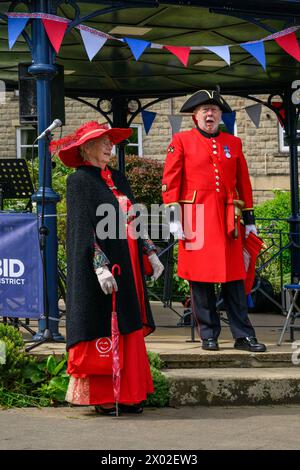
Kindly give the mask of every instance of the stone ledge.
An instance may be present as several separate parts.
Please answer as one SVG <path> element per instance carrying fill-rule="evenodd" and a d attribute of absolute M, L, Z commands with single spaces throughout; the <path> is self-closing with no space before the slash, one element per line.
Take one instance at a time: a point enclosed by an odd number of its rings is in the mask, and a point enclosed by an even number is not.
<path fill-rule="evenodd" d="M 170 385 L 170 406 L 197 405 L 220 405 L 224 406 L 233 405 L 263 405 L 300 403 L 300 367 L 291 369 L 282 368 L 260 369 L 237 369 L 233 368 L 229 369 L 179 369 L 172 371 L 165 371 L 163 372 Z"/>

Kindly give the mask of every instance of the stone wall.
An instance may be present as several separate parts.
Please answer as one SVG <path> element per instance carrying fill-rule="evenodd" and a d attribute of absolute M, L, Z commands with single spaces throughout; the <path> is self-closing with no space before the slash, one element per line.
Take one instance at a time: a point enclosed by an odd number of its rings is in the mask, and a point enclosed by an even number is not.
<path fill-rule="evenodd" d="M 236 110 L 237 135 L 242 139 L 244 151 L 248 164 L 253 185 L 255 204 L 273 197 L 273 189 L 289 189 L 289 159 L 287 153 L 280 153 L 279 146 L 278 122 L 276 116 L 266 107 L 262 108 L 260 127 L 256 128 L 248 116 L 244 108 L 251 105 L 253 101 L 233 97 L 227 98 L 233 110 Z M 148 109 L 158 114 L 148 135 L 146 135 L 142 125 L 143 139 L 143 156 L 164 161 L 168 144 L 172 138 L 171 129 L 168 118 L 168 114 L 179 114 L 180 107 L 187 97 L 172 99 L 167 99 L 152 106 Z M 6 93 L 6 104 L 0 105 L 0 158 L 8 157 L 12 158 L 16 157 L 16 129 L 19 125 L 18 97 L 11 93 Z M 65 102 L 66 116 L 66 124 L 63 130 L 63 135 L 71 132 L 87 120 L 105 121 L 103 117 L 89 106 L 84 105 L 77 101 L 66 98 Z M 190 129 L 193 124 L 191 116 L 183 116 L 181 130 Z M 141 116 L 138 116 L 133 123 L 142 124 Z M 59 137 L 60 130 L 56 130 L 54 134 L 55 138 Z M 90 99 L 89 103 L 96 104 L 97 100 Z"/>

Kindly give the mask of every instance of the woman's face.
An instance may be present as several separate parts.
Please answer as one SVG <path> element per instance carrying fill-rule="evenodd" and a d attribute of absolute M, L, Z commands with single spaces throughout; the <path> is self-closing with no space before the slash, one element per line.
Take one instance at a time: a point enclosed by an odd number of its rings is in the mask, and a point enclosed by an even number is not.
<path fill-rule="evenodd" d="M 104 137 L 96 139 L 87 143 L 83 145 L 84 152 L 89 162 L 96 166 L 98 166 L 103 169 L 109 162 L 113 145 L 108 137 L 104 135 Z"/>

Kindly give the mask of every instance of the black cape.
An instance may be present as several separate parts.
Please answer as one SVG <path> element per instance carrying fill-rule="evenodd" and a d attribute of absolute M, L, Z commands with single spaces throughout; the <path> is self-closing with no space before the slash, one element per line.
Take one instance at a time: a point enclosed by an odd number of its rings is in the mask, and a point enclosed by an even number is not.
<path fill-rule="evenodd" d="M 116 211 L 116 232 L 119 233 L 119 217 L 121 217 L 121 226 L 125 223 L 117 200 L 101 176 L 101 168 L 90 166 L 82 166 L 67 178 L 67 314 L 66 319 L 67 349 L 81 341 L 87 341 L 111 335 L 111 324 L 112 296 L 104 294 L 98 282 L 93 265 L 94 243 L 97 223 L 103 218 L 96 215 L 98 206 L 105 203 L 112 204 Z M 118 288 L 116 306 L 120 334 L 127 334 L 146 326 L 146 333 L 154 331 L 155 327 L 150 307 L 143 273 L 142 252 L 142 240 L 138 239 L 139 256 L 144 287 L 144 292 L 147 317 L 146 325 L 142 324 L 138 299 L 133 276 L 127 239 L 118 238 L 113 240 L 109 239 L 101 240 L 96 236 L 96 241 L 111 263 L 109 269 L 116 263 L 121 267 L 121 275 L 116 277 Z M 118 189 L 134 203 L 134 199 L 128 182 L 123 174 L 117 170 L 111 169 L 113 181 Z"/>

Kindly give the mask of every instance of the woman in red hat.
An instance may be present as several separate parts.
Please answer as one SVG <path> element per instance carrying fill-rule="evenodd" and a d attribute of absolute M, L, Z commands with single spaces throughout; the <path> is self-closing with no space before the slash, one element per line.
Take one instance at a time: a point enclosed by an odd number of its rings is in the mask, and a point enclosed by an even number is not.
<path fill-rule="evenodd" d="M 131 135 L 131 129 L 110 128 L 105 124 L 90 121 L 80 127 L 73 134 L 50 144 L 52 153 L 58 150 L 58 154 L 65 166 L 77 168 L 67 179 L 67 301 L 67 350 L 69 351 L 68 372 L 71 376 L 66 399 L 73 404 L 88 405 L 95 405 L 96 411 L 111 415 L 116 415 L 113 389 L 112 376 L 93 374 L 83 370 L 78 373 L 78 361 L 85 361 L 84 353 L 89 345 L 98 338 L 108 338 L 111 334 L 111 295 L 113 290 L 118 291 L 116 308 L 120 333 L 123 341 L 123 366 L 121 371 L 120 408 L 123 412 L 141 413 L 142 409 L 140 403 L 154 390 L 145 346 L 144 337 L 154 331 L 155 327 L 146 290 L 142 258 L 145 251 L 153 268 L 153 276 L 156 280 L 164 270 L 155 252 L 155 247 L 151 240 L 134 239 L 130 235 L 133 216 L 128 213 L 135 201 L 130 187 L 124 174 L 108 166 L 113 145 L 122 141 Z M 99 230 L 105 218 L 107 208 L 114 213 L 109 233 Z M 116 280 L 111 272 L 111 267 L 117 263 L 121 269 L 121 276 Z"/>

